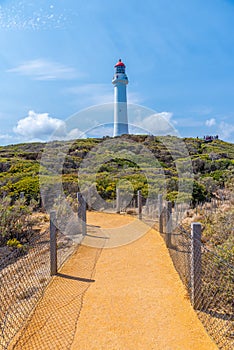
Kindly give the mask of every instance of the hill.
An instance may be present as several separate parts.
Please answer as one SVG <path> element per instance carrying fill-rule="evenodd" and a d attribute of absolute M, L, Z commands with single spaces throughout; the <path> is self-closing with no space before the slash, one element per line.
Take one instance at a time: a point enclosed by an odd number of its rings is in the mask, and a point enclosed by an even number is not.
<path fill-rule="evenodd" d="M 116 184 L 120 179 L 131 181 L 135 195 L 140 188 L 143 196 L 147 197 L 149 190 L 148 178 L 153 177 L 155 168 L 154 159 L 158 162 L 157 170 L 161 175 L 154 179 L 153 186 L 156 192 L 166 184 L 166 196 L 168 200 L 177 201 L 178 190 L 181 192 L 180 184 L 181 176 L 193 187 L 192 198 L 193 203 L 205 201 L 213 197 L 220 198 L 221 195 L 229 193 L 233 189 L 234 175 L 234 145 L 217 139 L 209 142 L 199 139 L 189 138 L 181 139 L 171 136 L 156 137 L 141 135 L 125 135 L 117 138 L 87 139 L 68 141 L 54 141 L 48 144 L 51 153 L 50 168 L 54 161 L 54 152 L 65 152 L 62 168 L 63 187 L 66 194 L 74 195 L 78 187 L 77 172 L 85 157 L 101 149 L 102 156 L 98 155 L 100 166 L 95 176 L 97 190 L 106 201 L 115 198 Z M 39 200 L 40 194 L 38 177 L 39 171 L 47 176 L 47 182 L 53 181 L 53 174 L 47 171 L 47 164 L 42 164 L 41 159 L 46 143 L 25 143 L 0 147 L 0 196 L 8 194 L 15 198 L 19 197 L 20 192 L 24 192 L 27 199 L 33 198 Z M 121 145 L 128 147 L 130 143 L 132 153 L 142 156 L 130 161 L 126 158 L 113 157 L 113 153 L 118 154 Z M 104 153 L 109 152 L 108 147 L 113 147 L 112 155 L 107 162 Z M 186 190 L 183 198 L 182 193 L 182 201 L 186 196 Z M 192 172 L 195 179 L 190 178 Z M 145 150 L 150 151 L 147 156 Z"/>

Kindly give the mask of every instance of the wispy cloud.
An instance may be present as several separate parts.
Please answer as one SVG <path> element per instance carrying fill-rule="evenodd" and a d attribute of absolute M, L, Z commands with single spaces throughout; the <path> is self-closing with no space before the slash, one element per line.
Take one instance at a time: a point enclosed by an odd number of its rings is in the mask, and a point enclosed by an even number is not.
<path fill-rule="evenodd" d="M 234 124 L 232 124 L 222 121 L 219 125 L 219 130 L 220 138 L 226 140 L 233 142 L 234 140 Z"/>
<path fill-rule="evenodd" d="M 210 115 L 213 111 L 212 107 L 208 106 L 195 106 L 193 107 L 188 109 L 188 112 L 191 113 L 195 113 L 199 115 Z"/>
<path fill-rule="evenodd" d="M 43 59 L 36 59 L 34 60 L 27 61 L 13 68 L 6 70 L 10 73 L 14 73 L 25 76 L 28 76 L 35 80 L 60 80 L 73 79 L 77 77 L 77 73 L 75 69 L 57 62 L 47 60 Z"/>
<path fill-rule="evenodd" d="M 128 103 L 136 104 L 140 104 L 143 103 L 144 99 L 143 96 L 138 93 L 134 92 L 130 92 L 132 91 L 128 92 Z"/>
<path fill-rule="evenodd" d="M 198 119 L 198 118 L 187 117 L 185 118 L 177 118 L 177 123 L 179 127 L 194 128 L 200 127 L 204 126 L 204 122 L 203 121 Z"/>
<path fill-rule="evenodd" d="M 207 125 L 205 126 L 211 127 L 215 125 L 216 125 L 216 121 L 215 118 L 211 118 L 211 119 L 206 120 L 205 124 Z"/>
<path fill-rule="evenodd" d="M 14 139 L 15 139 L 12 135 L 8 134 L 0 134 L 0 140 L 3 140 L 5 144 L 5 142 L 10 142 Z"/>
<path fill-rule="evenodd" d="M 76 97 L 78 102 L 88 106 L 100 104 L 109 103 L 113 101 L 113 89 L 111 85 L 109 84 L 98 84 L 92 83 L 94 84 L 85 84 L 78 86 L 76 86 L 66 89 L 66 93 L 72 94 Z"/>
<path fill-rule="evenodd" d="M 107 84 L 92 83 L 88 84 L 84 84 L 79 86 L 76 86 L 66 89 L 65 93 L 73 94 L 77 99 L 77 103 L 79 106 L 85 107 L 102 104 L 114 102 L 114 92 L 112 84 Z M 138 93 L 132 92 L 128 92 L 128 103 L 137 104 L 142 103 L 142 97 Z"/>

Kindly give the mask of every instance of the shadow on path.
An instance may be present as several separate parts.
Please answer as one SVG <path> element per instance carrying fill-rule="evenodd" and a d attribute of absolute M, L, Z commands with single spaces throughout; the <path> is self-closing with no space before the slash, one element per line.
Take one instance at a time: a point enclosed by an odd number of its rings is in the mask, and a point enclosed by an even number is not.
<path fill-rule="evenodd" d="M 83 282 L 92 283 L 96 281 L 94 279 L 90 279 L 78 277 L 72 276 L 65 274 L 61 273 L 57 273 L 57 275 L 55 276 L 64 278 L 78 281 Z"/>

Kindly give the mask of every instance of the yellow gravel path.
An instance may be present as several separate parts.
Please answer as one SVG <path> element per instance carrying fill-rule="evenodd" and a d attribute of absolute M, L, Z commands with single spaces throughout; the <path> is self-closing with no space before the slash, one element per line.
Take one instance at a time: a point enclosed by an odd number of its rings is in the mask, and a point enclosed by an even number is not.
<path fill-rule="evenodd" d="M 21 332 L 18 342 L 13 348 L 27 350 L 61 349 L 82 350 L 146 350 L 150 349 L 165 350 L 212 350 L 217 348 L 206 333 L 190 304 L 185 290 L 175 270 L 161 236 L 152 228 L 148 233 L 131 244 L 110 249 L 94 248 L 81 246 L 60 271 L 60 275 L 54 278 L 37 307 L 25 329 Z M 105 228 L 132 223 L 131 229 L 141 227 L 142 224 L 130 217 L 111 214 L 89 213 L 88 218 L 89 224 Z M 101 238 L 102 230 L 96 227 L 95 231 Z"/>

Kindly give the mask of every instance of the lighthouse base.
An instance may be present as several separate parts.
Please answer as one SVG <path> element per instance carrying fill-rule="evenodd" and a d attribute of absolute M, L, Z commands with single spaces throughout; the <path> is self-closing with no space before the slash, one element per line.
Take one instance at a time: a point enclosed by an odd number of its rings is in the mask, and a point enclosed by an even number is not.
<path fill-rule="evenodd" d="M 128 123 L 114 123 L 114 131 L 113 135 L 114 137 L 123 135 L 124 134 L 129 134 L 128 125 Z"/>

